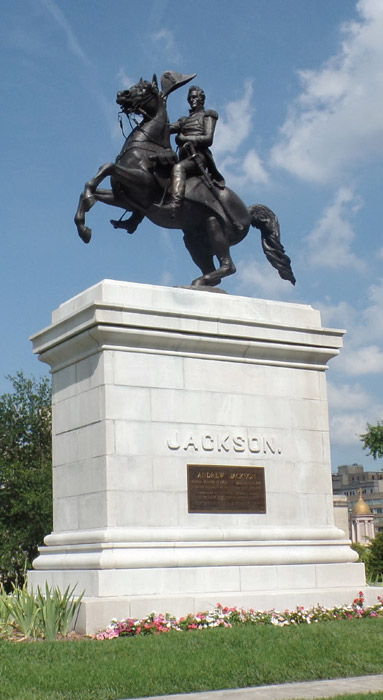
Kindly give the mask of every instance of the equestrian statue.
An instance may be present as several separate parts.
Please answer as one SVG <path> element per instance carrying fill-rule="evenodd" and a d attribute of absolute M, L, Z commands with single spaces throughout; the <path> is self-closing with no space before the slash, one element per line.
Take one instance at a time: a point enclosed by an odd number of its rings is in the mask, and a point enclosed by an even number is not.
<path fill-rule="evenodd" d="M 258 204 L 247 207 L 234 191 L 229 189 L 217 168 L 211 151 L 218 114 L 213 110 L 205 110 L 205 93 L 197 86 L 191 86 L 188 95 L 190 113 L 173 124 L 169 123 L 166 103 L 170 93 L 191 81 L 196 76 L 167 71 L 161 76 L 161 92 L 154 74 L 152 81 L 141 80 L 127 90 L 118 92 L 116 101 L 125 116 L 137 115 L 141 118 L 126 139 L 123 147 L 115 162 L 103 165 L 92 180 L 87 182 L 80 198 L 75 220 L 79 235 L 86 244 L 91 240 L 91 230 L 85 225 L 85 215 L 97 201 L 118 207 L 131 214 L 128 219 L 110 220 L 113 226 L 133 234 L 145 216 L 160 227 L 183 230 L 185 246 L 202 274 L 192 282 L 192 286 L 217 286 L 224 277 L 236 272 L 229 248 L 243 240 L 252 226 L 260 230 L 263 250 L 271 265 L 276 268 L 281 278 L 296 284 L 291 263 L 281 243 L 278 219 L 268 207 Z M 112 189 L 103 189 L 98 186 L 109 176 Z M 170 135 L 176 133 L 177 155 L 171 147 Z"/>

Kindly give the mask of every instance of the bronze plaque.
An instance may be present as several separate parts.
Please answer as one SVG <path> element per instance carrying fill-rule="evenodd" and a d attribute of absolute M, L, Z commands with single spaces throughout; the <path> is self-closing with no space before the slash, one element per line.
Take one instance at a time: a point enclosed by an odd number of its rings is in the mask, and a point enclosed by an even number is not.
<path fill-rule="evenodd" d="M 252 513 L 262 514 L 266 513 L 264 467 L 247 467 L 192 465 L 187 465 L 188 471 L 188 512 L 193 513 Z"/>

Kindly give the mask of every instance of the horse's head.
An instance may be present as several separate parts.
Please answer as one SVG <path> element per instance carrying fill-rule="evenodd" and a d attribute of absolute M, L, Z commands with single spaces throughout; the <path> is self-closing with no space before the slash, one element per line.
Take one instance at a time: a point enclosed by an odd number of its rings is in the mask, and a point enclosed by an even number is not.
<path fill-rule="evenodd" d="M 135 114 L 148 115 L 152 116 L 153 112 L 157 109 L 160 96 L 156 77 L 154 74 L 152 82 L 146 81 L 141 78 L 139 82 L 126 90 L 118 91 L 116 101 L 124 113 L 128 115 L 133 113 Z"/>

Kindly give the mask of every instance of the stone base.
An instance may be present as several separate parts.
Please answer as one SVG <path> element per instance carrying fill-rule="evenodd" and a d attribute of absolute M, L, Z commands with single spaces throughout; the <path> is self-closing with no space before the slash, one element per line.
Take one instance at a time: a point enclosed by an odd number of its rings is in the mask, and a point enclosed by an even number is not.
<path fill-rule="evenodd" d="M 308 306 L 106 280 L 70 299 L 54 312 L 51 325 L 33 337 L 34 349 L 52 370 L 54 530 L 46 539 L 29 575 L 29 586 L 50 585 L 86 591 L 76 628 L 89 633 L 106 626 L 112 617 L 140 616 L 152 611 L 186 614 L 221 603 L 262 609 L 349 603 L 365 585 L 364 570 L 343 531 L 334 526 L 326 382 L 327 362 L 339 353 L 344 331 L 323 328 L 319 312 Z M 234 474 L 232 493 L 240 494 L 234 508 L 229 497 L 213 485 L 218 472 Z M 242 476 L 264 475 L 264 495 L 260 500 Z M 190 470 L 206 470 L 209 475 L 201 489 L 189 480 Z M 201 500 L 193 506 L 189 498 L 195 488 Z"/>
<path fill-rule="evenodd" d="M 76 630 L 81 633 L 92 634 L 106 627 L 113 618 L 121 619 L 127 617 L 140 618 L 152 612 L 169 612 L 177 616 L 214 608 L 218 602 L 224 605 L 265 610 L 277 610 L 294 609 L 298 604 L 307 607 L 318 604 L 328 607 L 349 604 L 365 586 L 364 565 L 352 563 L 332 564 L 275 565 L 271 566 L 230 566 L 216 567 L 115 570 L 88 570 L 34 571 L 29 573 L 29 586 L 58 586 L 62 591 L 68 586 L 76 586 L 75 593 L 86 592 L 76 624 Z M 131 590 L 137 591 L 135 595 L 128 595 Z M 375 594 L 371 603 L 377 602 Z"/>

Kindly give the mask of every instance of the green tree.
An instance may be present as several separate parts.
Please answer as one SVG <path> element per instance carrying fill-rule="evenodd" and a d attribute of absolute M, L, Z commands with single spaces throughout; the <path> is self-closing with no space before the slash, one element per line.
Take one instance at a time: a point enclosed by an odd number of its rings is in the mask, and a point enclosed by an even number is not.
<path fill-rule="evenodd" d="M 383 533 L 378 533 L 378 535 L 371 541 L 369 559 L 369 571 L 372 576 L 383 575 Z"/>
<path fill-rule="evenodd" d="M 366 576 L 369 577 L 371 573 L 370 568 L 370 559 L 371 551 L 369 547 L 356 542 L 351 545 L 351 548 L 357 552 L 359 556 L 359 561 L 363 562 L 365 565 Z"/>
<path fill-rule="evenodd" d="M 374 459 L 383 457 L 383 421 L 378 421 L 376 425 L 367 424 L 368 429 L 366 433 L 360 435 L 363 445 L 363 449 L 368 450 L 368 454 L 373 456 Z"/>
<path fill-rule="evenodd" d="M 8 589 L 15 580 L 22 584 L 26 568 L 30 568 L 32 561 L 37 554 L 37 547 L 42 544 L 44 536 L 52 531 L 52 474 L 51 433 L 51 396 L 50 383 L 47 378 L 36 380 L 25 376 L 21 371 L 14 377 L 7 377 L 12 385 L 13 391 L 0 396 L 0 579 Z"/>

